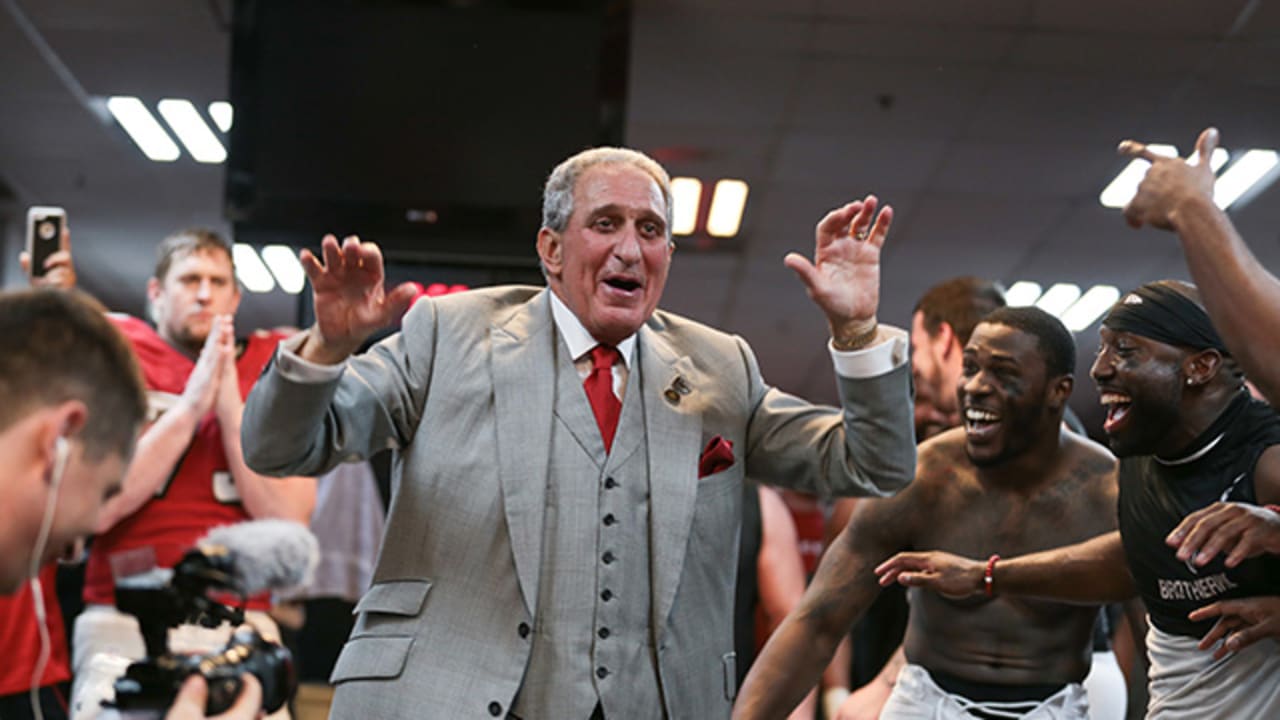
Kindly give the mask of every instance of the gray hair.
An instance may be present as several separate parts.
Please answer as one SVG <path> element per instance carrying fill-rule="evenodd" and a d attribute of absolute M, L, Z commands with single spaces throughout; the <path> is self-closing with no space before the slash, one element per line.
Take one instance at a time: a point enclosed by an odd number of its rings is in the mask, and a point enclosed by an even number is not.
<path fill-rule="evenodd" d="M 672 195 L 669 175 L 656 161 L 642 153 L 631 149 L 614 147 L 598 147 L 583 151 L 561 162 L 551 173 L 544 187 L 542 214 L 542 226 L 557 232 L 564 232 L 573 211 L 573 196 L 578 178 L 588 169 L 594 166 L 607 164 L 630 165 L 648 174 L 659 185 L 665 205 L 666 235 L 670 240 L 672 220 Z"/>

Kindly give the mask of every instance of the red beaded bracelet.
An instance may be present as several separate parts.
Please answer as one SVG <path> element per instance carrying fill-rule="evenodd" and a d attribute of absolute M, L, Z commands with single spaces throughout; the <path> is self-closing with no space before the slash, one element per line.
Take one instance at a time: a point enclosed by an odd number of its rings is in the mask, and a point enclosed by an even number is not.
<path fill-rule="evenodd" d="M 984 590 L 987 597 L 994 597 L 994 592 L 993 572 L 995 564 L 1001 557 L 997 554 L 992 554 L 988 559 L 984 575 Z"/>

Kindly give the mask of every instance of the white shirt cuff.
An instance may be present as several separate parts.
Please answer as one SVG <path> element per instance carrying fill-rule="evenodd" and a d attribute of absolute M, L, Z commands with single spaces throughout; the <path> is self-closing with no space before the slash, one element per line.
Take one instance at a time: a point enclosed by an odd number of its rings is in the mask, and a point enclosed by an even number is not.
<path fill-rule="evenodd" d="M 275 363 L 276 368 L 282 377 L 293 382 L 319 384 L 333 381 L 340 377 L 346 366 L 345 362 L 334 365 L 324 365 L 302 359 L 297 353 L 307 337 L 307 332 L 301 332 L 286 340 L 279 343 Z"/>
<path fill-rule="evenodd" d="M 830 341 L 828 345 L 837 374 L 843 377 L 854 379 L 877 377 L 893 370 L 908 361 L 908 335 L 906 331 L 888 325 L 879 325 L 875 343 L 863 349 L 852 351 L 838 351 Z"/>

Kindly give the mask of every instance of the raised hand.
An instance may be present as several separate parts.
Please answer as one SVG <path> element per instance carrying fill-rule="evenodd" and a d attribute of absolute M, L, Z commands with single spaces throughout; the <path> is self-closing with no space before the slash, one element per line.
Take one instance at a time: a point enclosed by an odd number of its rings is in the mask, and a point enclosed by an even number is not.
<path fill-rule="evenodd" d="M 214 316 L 211 322 L 209 332 L 193 370 L 189 376 L 180 401 L 187 405 L 197 419 L 201 418 L 213 408 L 218 396 L 226 364 L 234 362 L 234 340 L 228 343 L 227 338 L 230 334 L 231 317 L 227 315 Z"/>
<path fill-rule="evenodd" d="M 905 552 L 897 554 L 877 567 L 875 571 L 880 585 L 886 587 L 896 582 L 904 586 L 924 588 L 952 598 L 963 598 L 978 595 L 984 591 L 985 563 L 938 551 L 923 552 Z"/>
<path fill-rule="evenodd" d="M 879 297 L 880 275 L 880 253 L 893 218 L 893 209 L 886 205 L 876 214 L 880 202 L 873 194 L 864 199 L 852 202 L 827 214 L 816 226 L 816 244 L 813 262 L 799 253 L 788 253 L 783 262 L 800 277 L 809 295 L 827 316 L 835 346 L 839 350 L 852 350 L 868 344 L 874 337 Z"/>
<path fill-rule="evenodd" d="M 1181 159 L 1156 155 L 1143 143 L 1133 140 L 1125 140 L 1120 143 L 1117 152 L 1123 156 L 1146 159 L 1152 164 L 1134 196 L 1124 209 L 1125 218 L 1132 227 L 1138 228 L 1145 224 L 1167 230 L 1172 229 L 1174 215 L 1181 204 L 1190 200 L 1213 202 L 1214 175 L 1210 163 L 1213 151 L 1218 147 L 1219 136 L 1216 128 L 1206 128 L 1196 142 L 1197 158 L 1196 163 L 1189 163 Z"/>
<path fill-rule="evenodd" d="M 1280 514 L 1267 508 L 1249 504 L 1230 502 L 1217 502 L 1187 516 L 1166 538 L 1167 545 L 1178 549 L 1176 554 L 1179 560 L 1192 562 L 1197 566 L 1204 566 L 1220 553 L 1226 553 L 1225 565 L 1232 569 L 1245 559 L 1267 553 L 1280 555 Z"/>
<path fill-rule="evenodd" d="M 1280 596 L 1258 596 L 1254 597 L 1220 601 L 1198 609 L 1189 614 L 1189 619 L 1196 622 L 1217 617 L 1218 621 L 1199 643 L 1200 650 L 1207 650 L 1222 641 L 1220 646 L 1215 650 L 1214 659 L 1218 660 L 1265 637 L 1280 637 Z"/>
<path fill-rule="evenodd" d="M 408 308 L 416 291 L 411 283 L 404 283 L 389 293 L 385 292 L 383 262 L 380 250 L 375 244 L 362 242 L 355 236 L 346 237 L 340 247 L 333 234 L 323 237 L 321 249 L 323 263 L 306 248 L 301 252 L 300 261 L 312 285 L 316 320 L 300 353 L 305 359 L 328 364 L 340 362 L 353 352 L 375 331 L 391 323 Z"/>
<path fill-rule="evenodd" d="M 32 275 L 31 256 L 25 251 L 21 252 L 19 257 L 21 269 L 29 276 L 32 287 L 51 287 L 63 289 L 75 288 L 77 279 L 72 259 L 68 226 L 64 222 L 60 242 L 60 249 L 47 257 L 43 264 L 43 274 L 38 276 Z"/>

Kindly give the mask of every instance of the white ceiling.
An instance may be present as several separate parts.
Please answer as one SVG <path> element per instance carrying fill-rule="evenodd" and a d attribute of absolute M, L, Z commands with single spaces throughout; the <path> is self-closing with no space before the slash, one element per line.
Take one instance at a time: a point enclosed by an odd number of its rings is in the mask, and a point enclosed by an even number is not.
<path fill-rule="evenodd" d="M 1112 150 L 1123 137 L 1175 143 L 1186 153 L 1201 127 L 1217 124 L 1227 148 L 1280 147 L 1280 2 L 1257 0 L 972 0 L 806 0 L 634 0 L 627 142 L 665 157 L 672 174 L 747 179 L 751 193 L 737 252 L 678 251 L 664 306 L 747 336 L 771 382 L 815 399 L 833 398 L 822 319 L 780 260 L 787 250 L 811 248 L 813 224 L 827 209 L 872 191 L 899 212 L 884 258 L 883 318 L 904 325 L 916 297 L 931 284 L 959 273 L 977 274 L 1004 281 L 1111 283 L 1125 289 L 1155 278 L 1188 275 L 1175 240 L 1155 231 L 1134 232 L 1096 201 L 1099 191 L 1125 163 Z M 226 2 L 122 0 L 0 0 L 0 177 L 17 196 L 0 204 L 4 227 L 3 280 L 16 284 L 22 210 L 28 204 L 59 204 L 69 209 L 82 284 L 118 307 L 138 312 L 154 245 L 169 229 L 194 224 L 221 226 L 222 170 L 186 160 L 164 165 L 147 162 L 97 107 L 103 95 L 175 96 L 207 101 L 225 98 L 229 58 Z M 1280 265 L 1280 190 L 1278 183 L 1232 217 L 1267 266 Z M 243 325 L 291 322 L 295 300 L 278 295 L 246 298 Z M 1080 334 L 1083 373 L 1094 348 L 1095 330 Z M 1092 416 L 1089 382 L 1080 383 L 1077 411 Z"/>

